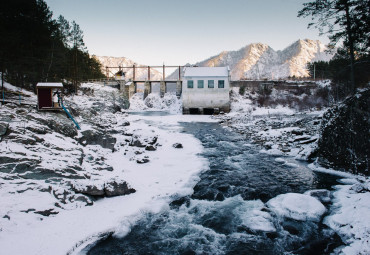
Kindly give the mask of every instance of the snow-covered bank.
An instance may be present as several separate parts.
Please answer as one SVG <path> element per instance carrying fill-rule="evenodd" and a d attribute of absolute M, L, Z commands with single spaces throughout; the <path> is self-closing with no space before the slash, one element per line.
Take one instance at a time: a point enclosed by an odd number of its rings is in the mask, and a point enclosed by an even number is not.
<path fill-rule="evenodd" d="M 93 93 L 89 96 L 80 94 L 65 100 L 83 129 L 74 134 L 70 121 L 58 113 L 40 113 L 29 107 L 16 107 L 10 104 L 0 107 L 1 116 L 8 118 L 6 135 L 2 137 L 2 145 L 0 150 L 1 166 L 0 194 L 2 198 L 0 209 L 0 238 L 1 254 L 57 254 L 76 253 L 106 233 L 125 234 L 135 222 L 146 212 L 157 212 L 168 206 L 170 201 L 191 194 L 200 172 L 208 167 L 208 162 L 198 155 L 202 150 L 201 144 L 193 136 L 182 133 L 178 122 L 183 120 L 181 115 L 156 118 L 140 116 L 129 116 L 120 111 L 112 112 L 120 103 L 114 89 L 89 84 L 81 88 Z M 107 185 L 112 180 L 123 180 L 137 192 L 124 196 L 109 197 L 97 199 L 78 193 L 79 187 Z M 199 120 L 212 121 L 206 116 L 197 116 L 193 119 L 187 115 L 185 121 Z M 148 140 L 155 137 L 155 142 L 148 147 Z M 175 143 L 180 143 L 183 148 L 174 148 Z"/>

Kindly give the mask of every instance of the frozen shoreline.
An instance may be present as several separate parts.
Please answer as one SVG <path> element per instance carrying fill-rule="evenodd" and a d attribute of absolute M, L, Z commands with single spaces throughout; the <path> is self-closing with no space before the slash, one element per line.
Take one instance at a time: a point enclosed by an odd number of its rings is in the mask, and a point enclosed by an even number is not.
<path fill-rule="evenodd" d="M 11 228 L 0 233 L 0 243 L 3 254 L 76 254 L 104 233 L 114 232 L 118 236 L 125 235 L 132 225 L 146 212 L 158 212 L 168 206 L 169 202 L 177 198 L 191 194 L 192 190 L 198 179 L 198 174 L 208 166 L 207 160 L 198 156 L 202 149 L 200 142 L 190 135 L 178 132 L 182 129 L 176 122 L 181 121 L 193 121 L 194 119 L 187 116 L 183 119 L 179 116 L 144 117 L 131 115 L 127 118 L 132 124 L 129 129 L 140 129 L 145 133 L 155 132 L 158 136 L 158 140 L 161 146 L 150 154 L 150 162 L 145 164 L 138 164 L 134 161 L 130 161 L 127 157 L 123 157 L 123 151 L 116 151 L 107 158 L 107 162 L 115 168 L 111 176 L 118 174 L 134 188 L 138 191 L 129 195 L 110 198 L 104 198 L 97 201 L 93 205 L 72 210 L 65 210 L 54 216 L 50 216 L 40 221 L 19 223 Z M 206 116 L 197 116 L 195 120 L 204 119 L 204 121 L 212 121 Z M 181 143 L 184 147 L 180 149 L 173 148 L 173 143 Z M 150 120 L 150 126 L 144 122 Z M 167 129 L 161 129 L 165 125 Z"/>

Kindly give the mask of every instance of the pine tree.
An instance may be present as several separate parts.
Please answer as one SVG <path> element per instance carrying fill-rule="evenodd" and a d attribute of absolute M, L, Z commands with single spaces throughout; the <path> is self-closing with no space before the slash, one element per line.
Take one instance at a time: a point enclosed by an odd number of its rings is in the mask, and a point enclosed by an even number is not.
<path fill-rule="evenodd" d="M 343 41 L 343 45 L 347 50 L 347 55 L 349 56 L 351 71 L 350 75 L 351 79 L 352 94 L 355 90 L 355 75 L 354 71 L 355 59 L 355 52 L 363 50 L 369 51 L 369 9 L 370 0 L 317 0 L 312 2 L 304 3 L 304 8 L 298 13 L 298 17 L 306 17 L 311 16 L 313 22 L 307 26 L 318 28 L 321 34 L 327 33 L 331 42 L 331 47 L 334 47 L 338 42 Z"/>

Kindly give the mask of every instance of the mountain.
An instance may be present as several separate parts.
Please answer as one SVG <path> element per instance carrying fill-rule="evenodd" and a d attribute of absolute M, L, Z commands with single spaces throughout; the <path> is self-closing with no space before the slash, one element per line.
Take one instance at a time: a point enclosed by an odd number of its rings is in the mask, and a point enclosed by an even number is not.
<path fill-rule="evenodd" d="M 334 55 L 326 52 L 327 47 L 318 40 L 312 40 L 306 39 L 297 41 L 281 51 L 276 51 L 266 44 L 258 43 L 252 43 L 236 51 L 224 51 L 217 55 L 195 64 L 197 66 L 206 66 L 210 67 L 229 66 L 232 80 L 247 79 L 275 79 L 293 77 L 305 77 L 310 76 L 306 67 L 307 63 L 315 61 L 329 61 Z M 133 61 L 123 57 L 119 58 L 115 57 L 101 57 L 95 56 L 102 64 L 103 73 L 105 73 L 105 66 L 129 66 L 138 65 Z M 136 70 L 136 77 L 145 80 L 147 77 L 147 69 L 140 68 Z M 162 73 L 152 68 L 151 75 L 151 79 L 162 80 Z M 170 79 L 177 79 L 178 75 L 178 69 L 166 78 Z M 126 69 L 126 76 L 132 79 L 132 69 Z M 118 68 L 114 69 L 110 69 L 111 74 L 118 71 Z"/>
<path fill-rule="evenodd" d="M 196 63 L 197 66 L 216 66 L 230 66 L 231 80 L 246 79 L 262 79 L 266 78 L 271 79 L 286 78 L 290 76 L 303 77 L 309 76 L 306 66 L 309 62 L 322 60 L 327 61 L 331 59 L 333 55 L 325 52 L 326 46 L 319 41 L 317 41 L 307 39 L 303 40 L 298 40 L 283 50 L 281 51 L 276 51 L 266 44 L 258 43 L 249 44 L 237 51 L 225 51 L 206 60 Z"/>
<path fill-rule="evenodd" d="M 97 56 L 93 55 L 102 65 L 102 71 L 105 75 L 106 73 L 106 67 L 118 67 L 116 68 L 109 68 L 109 76 L 112 77 L 115 73 L 119 71 L 119 66 L 124 67 L 131 67 L 134 65 L 137 67 L 146 67 L 146 65 L 142 65 L 138 64 L 132 60 L 129 59 L 124 57 L 119 57 L 101 56 Z M 135 71 L 135 79 L 142 80 L 146 80 L 148 77 L 148 69 L 146 68 L 136 68 Z M 155 69 L 151 69 L 151 79 L 154 80 L 160 80 L 164 77 L 162 77 L 162 73 L 158 71 Z M 122 70 L 126 73 L 126 78 L 132 79 L 133 77 L 133 68 L 127 68 Z"/>

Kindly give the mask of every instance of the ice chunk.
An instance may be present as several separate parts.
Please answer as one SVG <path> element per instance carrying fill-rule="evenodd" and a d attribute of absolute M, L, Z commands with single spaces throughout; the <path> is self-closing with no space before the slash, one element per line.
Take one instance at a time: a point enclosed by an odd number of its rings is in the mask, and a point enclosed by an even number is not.
<path fill-rule="evenodd" d="M 282 194 L 268 201 L 266 205 L 274 212 L 278 215 L 300 221 L 304 221 L 309 220 L 318 222 L 326 210 L 325 206 L 315 198 L 308 195 L 293 193 L 288 193 L 286 194 Z"/>

